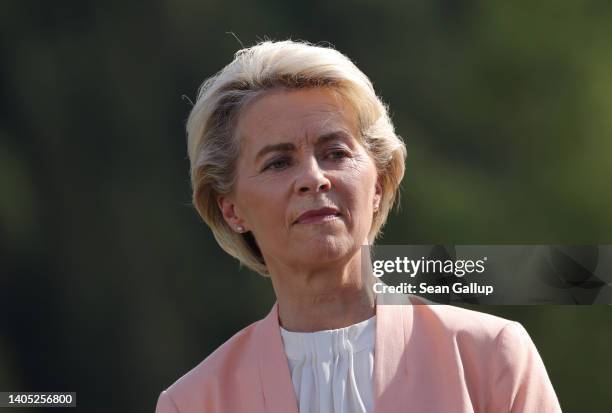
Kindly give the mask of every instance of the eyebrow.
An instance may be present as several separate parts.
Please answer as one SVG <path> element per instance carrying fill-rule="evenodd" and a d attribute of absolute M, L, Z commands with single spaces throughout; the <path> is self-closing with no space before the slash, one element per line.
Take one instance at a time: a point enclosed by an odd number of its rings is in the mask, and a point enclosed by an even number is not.
<path fill-rule="evenodd" d="M 257 161 L 266 154 L 271 152 L 280 151 L 292 151 L 296 149 L 295 145 L 292 143 L 279 143 L 277 144 L 267 145 L 262 148 L 257 154 L 254 161 Z M 319 136 L 316 141 L 314 145 L 320 145 L 327 142 L 334 140 L 347 140 L 351 137 L 346 132 L 342 131 L 336 131 L 328 133 Z"/>

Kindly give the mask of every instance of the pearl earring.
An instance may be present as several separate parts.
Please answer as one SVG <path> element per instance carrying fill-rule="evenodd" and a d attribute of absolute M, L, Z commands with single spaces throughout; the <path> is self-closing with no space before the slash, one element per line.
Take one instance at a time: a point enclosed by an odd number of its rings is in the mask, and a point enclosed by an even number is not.
<path fill-rule="evenodd" d="M 237 231 L 241 233 L 244 232 L 245 228 L 243 226 L 239 225 L 236 228 Z"/>

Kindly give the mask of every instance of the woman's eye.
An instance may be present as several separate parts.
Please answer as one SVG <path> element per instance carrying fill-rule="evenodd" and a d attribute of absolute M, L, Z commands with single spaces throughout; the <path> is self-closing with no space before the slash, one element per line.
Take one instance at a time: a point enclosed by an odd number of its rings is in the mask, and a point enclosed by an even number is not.
<path fill-rule="evenodd" d="M 281 158 L 273 161 L 266 165 L 267 166 L 263 169 L 266 170 L 270 169 L 277 170 L 283 169 L 290 164 L 290 160 L 285 158 Z"/>
<path fill-rule="evenodd" d="M 332 159 L 336 160 L 344 158 L 349 156 L 349 154 L 344 150 L 339 149 L 337 150 L 333 150 L 329 152 L 328 156 Z"/>

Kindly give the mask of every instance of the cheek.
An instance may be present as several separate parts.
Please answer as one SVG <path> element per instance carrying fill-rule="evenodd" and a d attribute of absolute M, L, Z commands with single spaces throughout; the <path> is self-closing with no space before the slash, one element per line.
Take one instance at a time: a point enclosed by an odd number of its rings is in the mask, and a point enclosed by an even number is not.
<path fill-rule="evenodd" d="M 343 189 L 343 193 L 346 204 L 346 207 L 350 208 L 355 220 L 364 220 L 370 208 L 373 198 L 376 175 L 375 167 L 373 163 L 366 154 L 355 159 L 339 181 Z"/>
<path fill-rule="evenodd" d="M 354 186 L 355 192 L 359 194 L 359 201 L 367 202 L 367 198 L 372 195 L 377 173 L 376 172 L 376 168 L 373 162 L 368 155 L 364 154 L 355 158 L 355 159 L 350 168 L 351 172 L 349 176 L 350 182 Z"/>
<path fill-rule="evenodd" d="M 255 230 L 260 226 L 265 227 L 284 218 L 284 203 L 279 185 L 269 185 L 261 186 L 252 184 L 243 186 L 243 195 L 241 205 L 244 216 L 250 224 Z"/>

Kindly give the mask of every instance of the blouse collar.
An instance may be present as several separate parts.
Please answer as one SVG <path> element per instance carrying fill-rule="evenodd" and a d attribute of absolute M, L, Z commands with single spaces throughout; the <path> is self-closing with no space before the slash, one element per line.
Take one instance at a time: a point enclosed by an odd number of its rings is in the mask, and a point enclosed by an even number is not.
<path fill-rule="evenodd" d="M 288 358 L 294 360 L 301 360 L 308 359 L 316 355 L 326 359 L 338 354 L 357 353 L 366 349 L 373 350 L 375 343 L 375 321 L 376 315 L 366 320 L 341 328 L 324 330 L 312 332 L 292 332 L 280 327 L 281 335 L 284 345 L 285 353 Z"/>
<path fill-rule="evenodd" d="M 393 411 L 393 407 L 397 407 L 397 393 L 389 391 L 392 381 L 398 382 L 398 375 L 408 376 L 408 361 L 403 357 L 405 349 L 412 331 L 412 308 L 407 298 L 393 303 L 384 302 L 385 295 L 378 295 L 376 303 L 375 343 L 374 366 L 374 394 L 377 412 Z M 266 412 L 298 413 L 297 402 L 293 388 L 287 359 L 281 335 L 278 314 L 278 301 L 276 301 L 268 315 L 259 322 L 255 333 L 259 357 L 258 366 Z"/>

